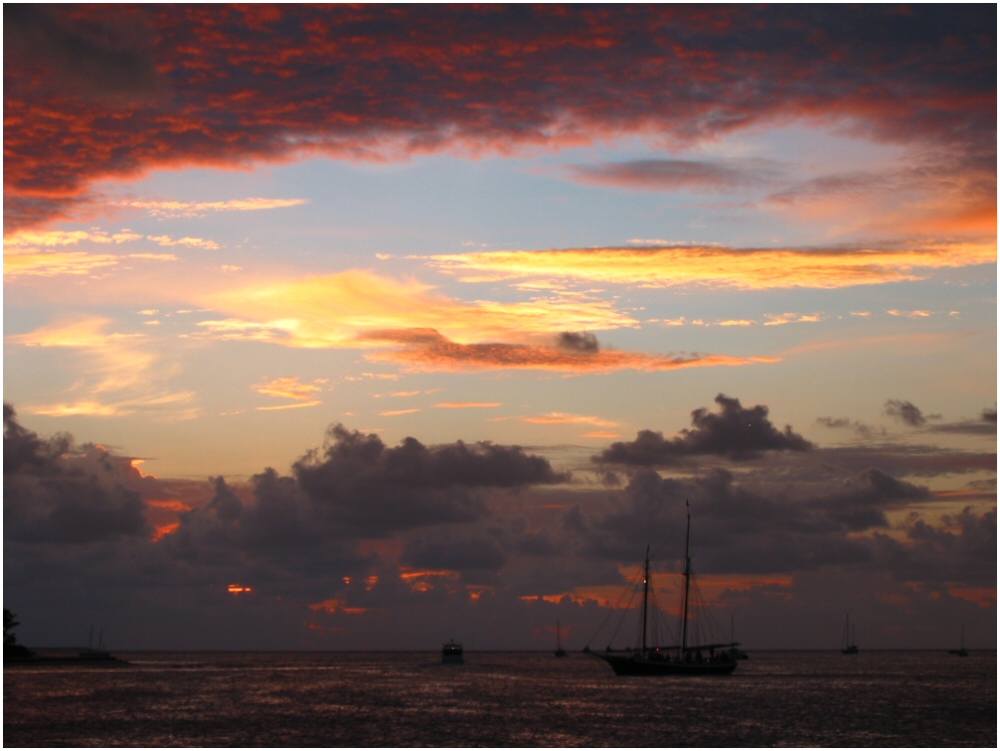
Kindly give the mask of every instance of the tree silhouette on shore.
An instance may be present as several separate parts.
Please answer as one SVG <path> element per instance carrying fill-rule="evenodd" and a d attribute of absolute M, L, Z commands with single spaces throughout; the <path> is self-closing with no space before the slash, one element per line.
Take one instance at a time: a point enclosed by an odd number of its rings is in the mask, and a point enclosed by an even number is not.
<path fill-rule="evenodd" d="M 11 610 L 4 608 L 4 634 L 3 638 L 4 650 L 4 660 L 32 657 L 34 653 L 26 647 L 18 643 L 16 636 L 12 631 L 20 624 L 15 614 Z"/>

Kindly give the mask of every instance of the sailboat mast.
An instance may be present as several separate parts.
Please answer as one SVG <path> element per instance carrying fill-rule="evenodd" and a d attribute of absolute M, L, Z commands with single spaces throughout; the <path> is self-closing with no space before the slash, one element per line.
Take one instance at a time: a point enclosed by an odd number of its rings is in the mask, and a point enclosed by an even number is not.
<path fill-rule="evenodd" d="M 645 655 L 647 643 L 648 602 L 649 574 L 649 548 L 647 545 L 647 549 L 644 567 L 643 592 L 642 634 L 642 640 L 641 653 Z"/>
<path fill-rule="evenodd" d="M 684 593 L 682 620 L 682 640 L 681 651 L 682 657 L 686 649 L 687 634 L 688 622 L 689 590 L 691 570 L 689 551 L 690 527 L 690 515 L 688 502 L 686 500 L 687 518 L 687 523 L 685 547 Z"/>

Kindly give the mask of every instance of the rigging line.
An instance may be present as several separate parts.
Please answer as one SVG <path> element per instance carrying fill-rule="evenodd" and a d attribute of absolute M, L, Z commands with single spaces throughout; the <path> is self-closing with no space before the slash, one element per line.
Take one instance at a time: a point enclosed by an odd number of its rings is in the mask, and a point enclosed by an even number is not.
<path fill-rule="evenodd" d="M 635 587 L 633 586 L 620 593 L 617 601 L 588 641 L 586 647 L 590 645 L 604 629 L 612 618 L 621 611 L 627 615 L 635 596 Z M 612 642 L 620 629 L 624 620 L 624 614 L 608 642 Z M 621 607 L 622 603 L 628 596 L 628 604 L 623 611 Z M 628 576 L 627 582 L 634 582 L 635 574 Z"/>

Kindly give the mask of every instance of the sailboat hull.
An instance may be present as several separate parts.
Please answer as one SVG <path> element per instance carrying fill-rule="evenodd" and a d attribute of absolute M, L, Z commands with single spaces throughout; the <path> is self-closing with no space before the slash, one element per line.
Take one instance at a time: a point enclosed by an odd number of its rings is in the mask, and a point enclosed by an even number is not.
<path fill-rule="evenodd" d="M 691 661 L 669 660 L 661 658 L 650 658 L 632 655 L 598 654 L 596 656 L 608 662 L 616 674 L 622 676 L 650 676 L 661 675 L 686 676 L 726 675 L 732 673 L 737 667 L 736 661 L 727 659 L 715 661 Z"/>

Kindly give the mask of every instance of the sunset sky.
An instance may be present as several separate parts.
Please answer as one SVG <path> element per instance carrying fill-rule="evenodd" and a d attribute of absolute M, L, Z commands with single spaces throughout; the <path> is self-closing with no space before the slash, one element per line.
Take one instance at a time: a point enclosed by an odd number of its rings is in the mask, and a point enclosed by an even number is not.
<path fill-rule="evenodd" d="M 613 606 L 624 577 L 650 546 L 659 601 L 674 610 L 683 556 L 685 500 L 691 504 L 693 564 L 714 620 L 750 648 L 837 648 L 849 612 L 862 648 L 955 647 L 963 625 L 967 646 L 996 648 L 996 180 L 996 5 L 836 6 L 40 6 L 4 5 L 4 606 L 17 612 L 27 645 L 79 645 L 93 625 L 113 649 L 435 649 L 452 636 L 474 649 L 551 649 L 558 618 L 566 648 L 582 649 Z"/>

